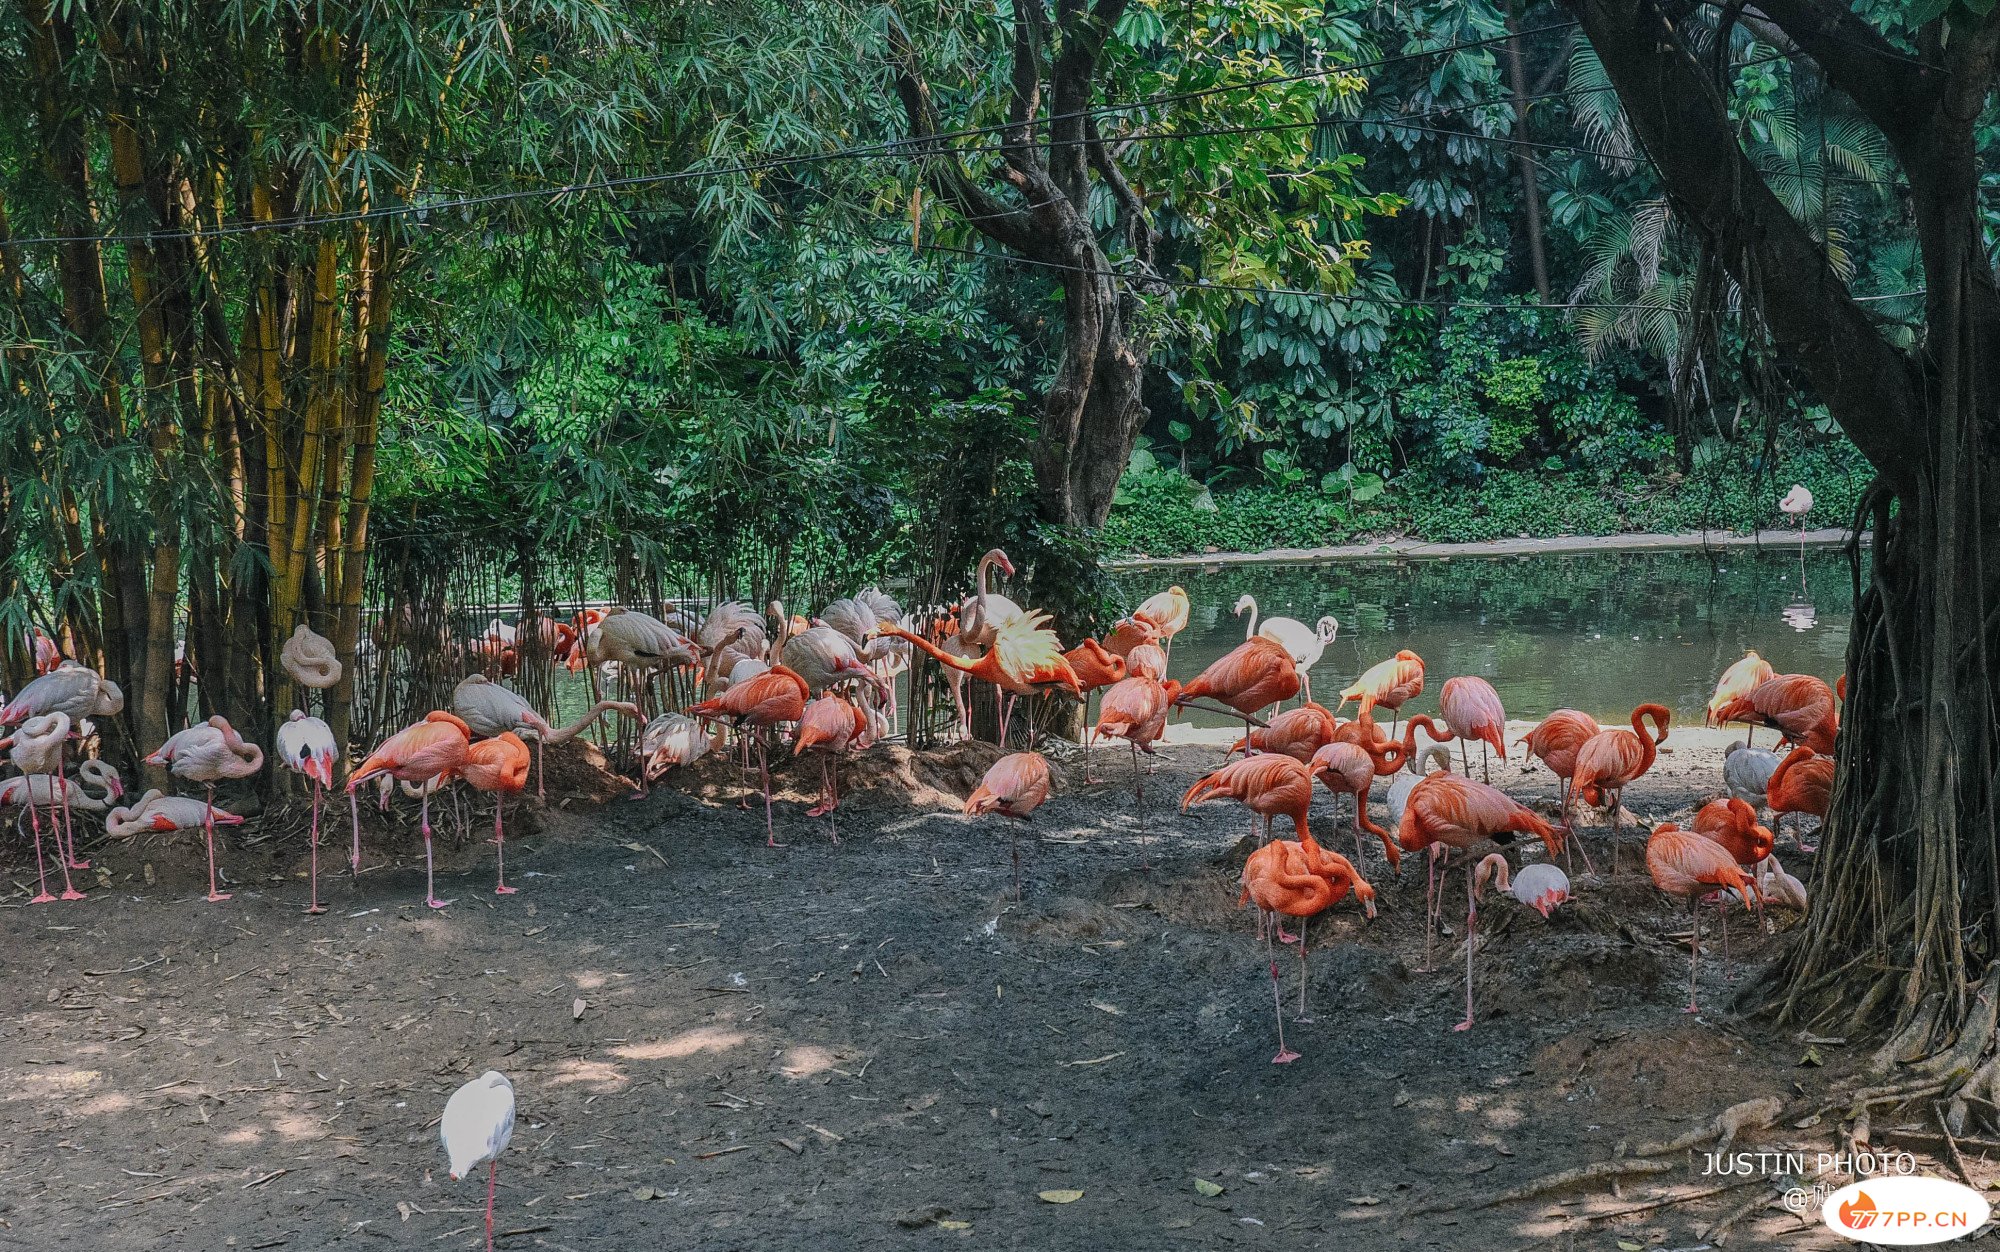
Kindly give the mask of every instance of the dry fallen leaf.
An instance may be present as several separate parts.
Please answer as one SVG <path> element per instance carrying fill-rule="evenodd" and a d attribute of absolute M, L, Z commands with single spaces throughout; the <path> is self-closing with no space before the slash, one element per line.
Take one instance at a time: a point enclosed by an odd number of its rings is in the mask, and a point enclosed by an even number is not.
<path fill-rule="evenodd" d="M 1038 1192 L 1038 1198 L 1045 1202 L 1053 1204 L 1070 1204 L 1082 1198 L 1085 1193 L 1081 1190 L 1055 1189 Z"/>
<path fill-rule="evenodd" d="M 1211 1198 L 1222 1195 L 1225 1189 L 1218 1184 L 1197 1177 L 1194 1181 L 1194 1188 L 1200 1195 Z"/>
<path fill-rule="evenodd" d="M 1392 1107 L 1402 1107 L 1408 1104 L 1411 1098 L 1407 1091 L 1399 1091 L 1392 1100 Z"/>
<path fill-rule="evenodd" d="M 970 1230 L 973 1224 L 966 1221 L 946 1219 L 937 1221 L 936 1225 L 942 1229 L 951 1230 Z"/>
<path fill-rule="evenodd" d="M 630 1194 L 633 1199 L 641 1202 L 662 1198 L 662 1193 L 653 1188 L 646 1186 L 631 1189 Z"/>
<path fill-rule="evenodd" d="M 583 1015 L 586 1008 L 586 1001 L 581 998 L 573 999 L 572 1008 L 572 1012 L 573 1020 L 580 1020 Z"/>
<path fill-rule="evenodd" d="M 1347 1203 L 1359 1206 L 1375 1206 L 1381 1203 L 1381 1198 L 1373 1195 L 1358 1195 L 1345 1198 Z"/>
<path fill-rule="evenodd" d="M 1621 1252 L 1643 1252 L 1643 1245 L 1624 1240 L 1618 1240 L 1618 1246 Z"/>
<path fill-rule="evenodd" d="M 399 1201 L 396 1205 L 396 1209 L 402 1222 L 407 1222 L 411 1216 L 413 1211 L 412 1206 L 406 1201 Z"/>

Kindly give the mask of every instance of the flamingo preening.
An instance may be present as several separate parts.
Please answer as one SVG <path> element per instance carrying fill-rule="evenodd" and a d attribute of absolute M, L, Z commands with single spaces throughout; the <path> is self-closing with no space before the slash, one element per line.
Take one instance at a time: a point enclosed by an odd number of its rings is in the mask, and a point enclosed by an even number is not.
<path fill-rule="evenodd" d="M 1717 717 L 1718 712 L 1738 699 L 1748 695 L 1763 683 L 1775 676 L 1773 669 L 1756 651 L 1750 650 L 1742 658 L 1728 667 L 1719 678 L 1706 708 L 1707 720 L 1710 725 L 1724 725 Z M 1754 723 L 1746 723 L 1751 732 L 1751 738 L 1745 741 L 1748 746 L 1754 746 Z"/>
<path fill-rule="evenodd" d="M 1148 598 L 1133 611 L 1132 617 L 1157 629 L 1166 654 L 1170 659 L 1172 643 L 1175 637 L 1186 628 L 1191 616 L 1191 604 L 1187 592 L 1177 584 Z"/>
<path fill-rule="evenodd" d="M 1785 814 L 1811 815 L 1824 821 L 1830 809 L 1835 770 L 1833 759 L 1817 755 L 1810 747 L 1799 746 L 1785 757 L 1771 774 L 1767 786 L 1767 798 L 1776 823 L 1782 824 Z M 1796 820 L 1793 825 L 1793 837 L 1801 851 L 1812 851 L 1805 845 Z"/>
<path fill-rule="evenodd" d="M 470 747 L 470 730 L 464 721 L 453 713 L 433 710 L 424 720 L 391 735 L 355 768 L 347 783 L 353 832 L 352 869 L 358 877 L 360 862 L 359 828 L 355 792 L 360 785 L 381 776 L 422 787 L 420 826 L 426 854 L 426 904 L 433 909 L 445 908 L 450 902 L 437 899 L 434 889 L 434 859 L 428 811 L 432 780 L 449 781 L 464 764 Z"/>
<path fill-rule="evenodd" d="M 1620 728 L 1601 730 L 1578 749 L 1571 789 L 1594 805 L 1603 800 L 1612 812 L 1612 874 L 1617 872 L 1619 839 L 1622 829 L 1624 787 L 1650 770 L 1656 759 L 1658 744 L 1667 740 L 1671 718 L 1670 710 L 1659 704 L 1643 704 L 1632 710 L 1630 731 Z M 1649 737 L 1642 719 L 1651 718 L 1655 733 Z"/>
<path fill-rule="evenodd" d="M 808 817 L 829 816 L 832 842 L 839 843 L 837 826 L 831 816 L 839 802 L 837 773 L 839 758 L 851 748 L 862 749 L 875 742 L 867 713 L 837 694 L 827 694 L 805 705 L 794 738 L 793 749 L 796 756 L 812 750 L 820 759 L 822 778 L 821 800 L 806 812 Z"/>
<path fill-rule="evenodd" d="M 1680 830 L 1674 823 L 1664 823 L 1652 832 L 1646 848 L 1646 863 L 1654 884 L 1663 892 L 1689 899 L 1695 921 L 1690 960 L 1690 1000 L 1683 1013 L 1698 1013 L 1696 982 L 1699 952 L 1699 904 L 1702 897 L 1713 892 L 1726 893 L 1718 897 L 1718 908 L 1726 908 L 1727 893 L 1733 890 L 1747 900 L 1761 901 L 1763 895 L 1751 875 L 1738 866 L 1729 850 L 1705 836 Z"/>
<path fill-rule="evenodd" d="M 1776 675 L 1716 709 L 1712 715 L 1718 724 L 1736 721 L 1775 728 L 1791 743 L 1810 748 L 1817 754 L 1831 756 L 1838 731 L 1838 709 L 1835 692 L 1817 677 L 1799 674 Z"/>
<path fill-rule="evenodd" d="M 175 734 L 144 760 L 148 766 L 167 767 L 173 775 L 204 784 L 208 806 L 212 811 L 215 785 L 222 780 L 248 778 L 262 769 L 264 758 L 261 747 L 243 740 L 225 718 L 219 714 Z M 230 893 L 218 892 L 213 822 L 204 825 L 208 853 L 210 888 L 207 898 L 212 902 L 230 899 Z"/>
<path fill-rule="evenodd" d="M 965 801 L 961 811 L 974 816 L 991 813 L 1025 822 L 1036 809 L 1046 802 L 1051 792 L 1051 773 L 1047 761 L 1040 753 L 1029 751 L 1004 755 L 988 768 L 979 785 Z M 1015 900 L 1021 899 L 1020 866 L 1017 829 L 1009 825 Z"/>
<path fill-rule="evenodd" d="M 1506 719 L 1504 709 L 1497 693 L 1488 681 L 1476 676 L 1458 676 L 1446 681 L 1439 695 L 1440 710 L 1459 743 L 1464 772 L 1469 773 L 1469 764 L 1465 758 L 1466 744 L 1473 740 L 1482 741 L 1482 781 L 1489 781 L 1486 752 L 1488 747 L 1499 753 L 1504 763 L 1508 760 L 1504 736 Z"/>

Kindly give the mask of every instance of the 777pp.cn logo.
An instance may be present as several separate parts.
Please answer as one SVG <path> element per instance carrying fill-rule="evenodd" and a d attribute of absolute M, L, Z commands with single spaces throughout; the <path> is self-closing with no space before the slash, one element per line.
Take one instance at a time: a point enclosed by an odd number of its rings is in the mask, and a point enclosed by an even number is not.
<path fill-rule="evenodd" d="M 1985 1225 L 1991 1213 L 1990 1205 L 1980 1194 L 1956 1182 L 1934 1177 L 1895 1177 L 1871 1179 L 1841 1187 L 1826 1198 L 1821 1215 L 1829 1230 L 1848 1239 L 1890 1246 L 1926 1246 L 1964 1238 Z"/>

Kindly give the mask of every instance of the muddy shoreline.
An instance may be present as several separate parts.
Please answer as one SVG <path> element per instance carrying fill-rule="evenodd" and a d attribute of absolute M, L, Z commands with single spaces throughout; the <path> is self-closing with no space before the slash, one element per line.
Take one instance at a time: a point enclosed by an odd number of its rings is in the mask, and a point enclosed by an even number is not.
<path fill-rule="evenodd" d="M 236 899 L 207 904 L 200 843 L 87 848 L 102 869 L 84 904 L 28 908 L 19 858 L 0 918 L 6 945 L 0 1051 L 14 1131 L 0 1148 L 0 1248 L 480 1247 L 480 1189 L 447 1181 L 434 1123 L 449 1090 L 490 1065 L 511 1074 L 520 1096 L 520 1125 L 498 1175 L 500 1248 L 1346 1248 L 1685 1247 L 1746 1191 L 1624 1212 L 1640 1201 L 1707 1190 L 1698 1155 L 1660 1178 L 1405 1219 L 1404 1210 L 1611 1157 L 1619 1141 L 1667 1138 L 1735 1101 L 1776 1094 L 1788 1113 L 1758 1146 L 1826 1146 L 1829 1129 L 1793 1130 L 1828 1090 L 1858 1082 L 1859 1049 L 1821 1043 L 1818 1066 L 1801 1067 L 1802 1045 L 1726 1008 L 1780 941 L 1735 918 L 1736 984 L 1704 959 L 1701 1016 L 1684 1016 L 1687 918 L 1637 874 L 1634 834 L 1617 880 L 1579 880 L 1576 905 L 1548 923 L 1499 899 L 1482 911 L 1476 1029 L 1450 1032 L 1462 1011 L 1462 915 L 1426 946 L 1422 864 L 1395 880 L 1369 850 L 1382 915 L 1372 926 L 1346 905 L 1312 927 L 1310 1023 L 1291 1021 L 1296 958 L 1280 957 L 1295 1064 L 1274 1067 L 1270 975 L 1233 881 L 1246 815 L 1225 804 L 1177 815 L 1173 800 L 1220 755 L 1206 733 L 1183 733 L 1148 780 L 1145 854 L 1124 758 L 1104 755 L 1099 785 L 1062 764 L 1060 794 L 1021 832 L 1025 898 L 1010 899 L 1007 830 L 951 811 L 994 753 L 973 744 L 920 758 L 886 746 L 848 767 L 837 845 L 802 811 L 817 770 L 780 766 L 779 850 L 764 848 L 762 804 L 742 810 L 734 767 L 716 759 L 647 799 L 525 809 L 506 859 L 519 895 L 496 900 L 482 815 L 440 846 L 441 913 L 425 909 L 413 806 L 401 804 L 371 845 L 364 874 L 322 880 L 330 914 L 305 917 L 303 822 L 224 848 Z M 1723 734 L 1676 729 L 1660 764 L 1625 800 L 1641 820 L 1679 817 L 1713 791 Z M 1736 1223 L 1741 1247 L 1834 1245 L 1774 1203 Z M 1551 795 L 1546 771 L 1496 765 L 1493 781 L 1530 801 Z M 551 761 L 552 798 L 602 777 L 581 760 Z M 1314 821 L 1330 845 L 1352 846 L 1322 797 Z M 1589 848 L 1605 870 L 1606 833 L 1591 829 Z"/>

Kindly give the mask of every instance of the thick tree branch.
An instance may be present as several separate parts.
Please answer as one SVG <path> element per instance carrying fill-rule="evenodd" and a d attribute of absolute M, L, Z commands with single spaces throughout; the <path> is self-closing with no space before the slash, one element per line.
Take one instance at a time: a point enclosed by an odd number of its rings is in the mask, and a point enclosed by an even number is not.
<path fill-rule="evenodd" d="M 1756 0 L 1755 9 L 1817 63 L 1832 85 L 1850 98 L 1904 156 L 1924 145 L 1925 130 L 1944 82 L 1940 74 L 1912 61 L 1841 0 Z"/>
<path fill-rule="evenodd" d="M 1105 145 L 1094 118 L 1086 118 L 1086 132 L 1089 160 L 1111 192 L 1120 209 L 1128 242 L 1143 269 L 1150 274 L 1154 268 L 1158 234 L 1153 226 L 1146 206 L 1125 177 L 1116 160 Z"/>
<path fill-rule="evenodd" d="M 1125 11 L 1129 0 L 1099 0 L 1087 7 L 1083 0 L 1057 0 L 1057 22 L 1063 44 L 1052 69 L 1051 170 L 1067 195 L 1077 202 L 1087 191 L 1088 155 L 1086 137 L 1099 61 L 1108 38 Z"/>
<path fill-rule="evenodd" d="M 1003 246 L 1027 256 L 1041 258 L 1044 251 L 1028 210 L 1008 204 L 975 181 L 955 155 L 943 150 L 923 156 L 924 177 L 938 195 L 955 207 L 971 226 Z M 913 140 L 921 142 L 933 140 L 943 131 L 928 84 L 921 71 L 916 52 L 899 22 L 888 23 L 888 39 L 897 61 L 895 87 L 904 109 Z"/>
<path fill-rule="evenodd" d="M 1892 480 L 1907 481 L 1916 464 L 1906 422 L 1923 408 L 1914 368 L 1886 342 L 1828 264 L 1820 244 L 1784 209 L 1740 147 L 1712 85 L 1674 40 L 1653 0 L 1567 0 L 1601 59 L 1636 131 L 1676 203 L 1714 240 L 1724 262 L 1754 300 L 1781 349 L 1805 368 L 1822 400 L 1870 461 Z"/>

